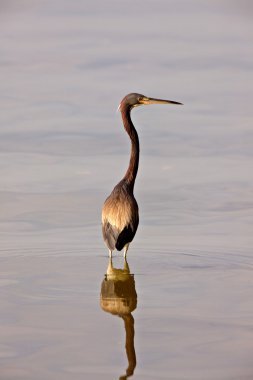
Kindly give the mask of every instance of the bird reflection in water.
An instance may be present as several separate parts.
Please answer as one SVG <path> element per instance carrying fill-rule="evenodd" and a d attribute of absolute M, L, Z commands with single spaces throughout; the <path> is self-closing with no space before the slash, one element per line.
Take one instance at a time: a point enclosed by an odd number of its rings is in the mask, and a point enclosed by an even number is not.
<path fill-rule="evenodd" d="M 134 319 L 131 313 L 137 308 L 137 295 L 135 287 L 134 275 L 130 274 L 130 270 L 126 259 L 124 259 L 124 269 L 118 269 L 113 267 L 112 259 L 110 257 L 106 275 L 101 285 L 100 306 L 104 311 L 118 316 L 123 319 L 126 333 L 125 345 L 128 362 L 128 366 L 126 370 L 126 374 L 120 377 L 119 380 L 123 380 L 133 375 L 136 364 L 136 357 L 134 343 Z"/>

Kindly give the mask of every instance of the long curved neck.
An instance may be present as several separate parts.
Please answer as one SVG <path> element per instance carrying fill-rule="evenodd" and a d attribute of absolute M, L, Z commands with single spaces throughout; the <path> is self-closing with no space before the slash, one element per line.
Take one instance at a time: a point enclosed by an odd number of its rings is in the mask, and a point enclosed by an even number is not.
<path fill-rule="evenodd" d="M 124 127 L 129 136 L 131 140 L 131 152 L 129 164 L 128 168 L 125 175 L 123 179 L 129 184 L 132 189 L 133 190 L 136 177 L 138 169 L 139 161 L 139 140 L 138 135 L 131 120 L 130 114 L 131 110 L 129 107 L 125 106 L 126 107 L 123 106 L 121 110 L 122 118 Z"/>

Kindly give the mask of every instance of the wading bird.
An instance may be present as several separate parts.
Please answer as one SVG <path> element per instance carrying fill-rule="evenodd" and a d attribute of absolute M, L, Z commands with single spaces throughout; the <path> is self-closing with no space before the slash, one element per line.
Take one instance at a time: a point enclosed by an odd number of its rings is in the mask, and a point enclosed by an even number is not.
<path fill-rule="evenodd" d="M 128 168 L 123 178 L 114 188 L 109 197 L 105 201 L 102 211 L 102 229 L 104 241 L 109 250 L 109 256 L 112 257 L 112 252 L 115 248 L 120 252 L 124 247 L 124 257 L 126 257 L 129 244 L 133 239 L 137 230 L 139 221 L 138 206 L 134 196 L 134 186 L 139 164 L 139 142 L 138 135 L 130 117 L 131 110 L 135 107 L 143 105 L 156 104 L 183 104 L 174 101 L 151 98 L 145 96 L 137 93 L 131 93 L 124 97 L 119 106 L 122 117 L 124 127 L 130 138 L 131 142 L 131 154 Z"/>

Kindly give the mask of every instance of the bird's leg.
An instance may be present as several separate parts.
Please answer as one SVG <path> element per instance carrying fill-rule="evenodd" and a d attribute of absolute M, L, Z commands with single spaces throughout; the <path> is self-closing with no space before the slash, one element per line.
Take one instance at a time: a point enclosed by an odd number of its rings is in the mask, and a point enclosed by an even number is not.
<path fill-rule="evenodd" d="M 126 260 L 126 255 L 128 250 L 129 244 L 128 242 L 124 247 L 124 257 Z"/>
<path fill-rule="evenodd" d="M 109 260 L 107 270 L 107 275 L 109 275 L 113 273 L 113 270 L 112 257 L 109 257 Z"/>
<path fill-rule="evenodd" d="M 109 256 L 111 260 L 112 257 L 112 250 L 109 250 Z"/>
<path fill-rule="evenodd" d="M 130 273 L 130 269 L 125 255 L 124 260 L 124 270 L 126 273 Z"/>

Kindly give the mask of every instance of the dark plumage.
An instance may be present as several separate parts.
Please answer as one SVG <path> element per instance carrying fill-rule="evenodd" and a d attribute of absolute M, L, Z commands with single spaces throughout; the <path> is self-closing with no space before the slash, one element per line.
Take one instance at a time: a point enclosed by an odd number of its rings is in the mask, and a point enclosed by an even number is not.
<path fill-rule="evenodd" d="M 124 248 L 124 256 L 126 256 L 129 244 L 133 239 L 137 230 L 139 221 L 138 206 L 134 196 L 134 186 L 139 164 L 139 142 L 138 135 L 132 122 L 130 115 L 132 108 L 142 105 L 155 103 L 170 104 L 182 104 L 177 102 L 167 100 L 148 98 L 143 95 L 135 93 L 133 93 L 126 96 L 121 102 L 119 106 L 119 109 L 122 115 L 123 125 L 131 140 L 131 152 L 129 165 L 125 175 L 121 181 L 116 185 L 109 197 L 105 201 L 102 212 L 102 231 L 104 240 L 109 250 L 111 256 L 112 252 L 115 248 L 120 251 Z"/>

